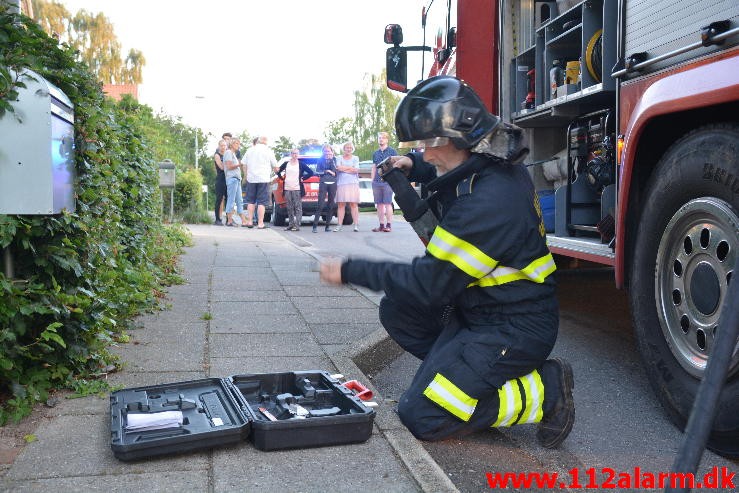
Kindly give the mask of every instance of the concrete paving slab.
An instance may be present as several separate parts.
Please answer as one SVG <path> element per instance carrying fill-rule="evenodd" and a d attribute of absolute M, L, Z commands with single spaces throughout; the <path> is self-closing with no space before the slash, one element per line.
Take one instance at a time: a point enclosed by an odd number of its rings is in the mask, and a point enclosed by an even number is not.
<path fill-rule="evenodd" d="M 280 303 L 264 302 L 241 302 L 237 304 L 231 303 L 212 302 L 211 307 L 214 321 L 219 324 L 228 319 L 231 319 L 239 322 L 244 318 L 248 318 L 253 316 L 266 315 L 278 316 L 287 315 L 297 315 L 298 311 L 289 301 Z"/>
<path fill-rule="evenodd" d="M 212 269 L 214 279 L 215 278 L 226 278 L 238 274 L 240 278 L 254 280 L 258 280 L 264 278 L 274 279 L 275 275 L 266 260 L 264 262 L 256 263 L 251 263 L 248 265 L 235 266 L 231 265 L 222 267 L 216 266 Z"/>
<path fill-rule="evenodd" d="M 288 296 L 309 297 L 318 297 L 331 296 L 335 297 L 340 296 L 357 296 L 357 291 L 347 286 L 332 286 L 322 285 L 318 291 L 315 286 L 306 286 L 288 285 L 283 287 Z"/>
<path fill-rule="evenodd" d="M 218 278 L 213 277 L 212 286 L 212 299 L 231 299 L 229 292 L 249 290 L 266 291 L 279 291 L 283 290 L 282 286 L 277 278 L 271 279 L 265 279 L 250 281 L 244 281 L 241 277 L 228 279 Z"/>
<path fill-rule="evenodd" d="M 128 388 L 156 385 L 168 383 L 178 382 L 201 379 L 208 377 L 204 369 L 200 371 L 190 372 L 141 372 L 125 371 L 112 374 L 107 378 L 110 384 L 117 387 Z"/>
<path fill-rule="evenodd" d="M 288 296 L 281 287 L 270 290 L 263 289 L 257 290 L 251 290 L 246 287 L 237 289 L 228 292 L 226 296 L 221 296 L 220 293 L 214 292 L 211 303 L 218 302 L 224 303 L 253 302 L 261 302 L 280 303 L 288 301 Z"/>
<path fill-rule="evenodd" d="M 319 307 L 301 308 L 300 312 L 309 324 L 330 323 L 371 323 L 379 321 L 379 317 L 377 308 L 354 308 L 350 310 L 346 310 L 339 306 L 332 307 L 330 306 L 318 308 Z"/>
<path fill-rule="evenodd" d="M 40 493 L 47 492 L 51 493 L 66 492 L 85 492 L 124 493 L 150 491 L 208 491 L 208 478 L 206 469 L 200 471 L 165 471 L 156 473 L 136 474 L 126 474 L 56 478 L 25 481 L 14 481 L 0 482 L 0 490 L 22 493 L 29 492 Z"/>
<path fill-rule="evenodd" d="M 49 416 L 72 415 L 107 415 L 109 408 L 109 394 L 95 395 L 77 398 L 70 398 L 71 392 L 66 391 L 56 395 L 56 404 L 49 412 Z"/>
<path fill-rule="evenodd" d="M 207 295 L 207 290 L 203 290 L 201 286 L 198 285 L 194 286 L 186 283 L 184 284 L 173 285 L 167 288 L 166 293 L 167 297 L 194 296 L 200 296 L 206 299 Z M 202 276 L 206 277 L 210 277 L 210 270 L 203 272 Z"/>
<path fill-rule="evenodd" d="M 309 327 L 315 336 L 319 344 L 345 344 L 350 345 L 354 343 L 378 329 L 382 327 L 379 321 L 375 323 L 363 324 L 309 324 Z"/>
<path fill-rule="evenodd" d="M 287 356 L 319 356 L 324 353 L 311 334 L 307 333 L 296 333 L 292 334 L 210 334 L 210 353 L 219 357 L 242 357 L 259 356 L 264 357 Z"/>
<path fill-rule="evenodd" d="M 110 424 L 108 418 L 98 415 L 76 416 L 64 416 L 59 416 L 41 425 L 35 433 L 37 440 L 27 445 L 6 475 L 7 480 L 32 480 L 71 477 L 113 475 L 135 473 L 157 473 L 171 471 L 204 471 L 208 465 L 207 453 L 197 453 L 128 463 L 122 462 L 115 458 L 110 447 Z"/>
<path fill-rule="evenodd" d="M 377 309 L 375 305 L 362 296 L 355 296 L 351 297 L 345 296 L 321 296 L 320 298 L 314 297 L 302 297 L 292 296 L 291 300 L 296 307 L 301 310 L 310 311 L 313 309 L 332 308 L 352 309 L 357 308 Z"/>
<path fill-rule="evenodd" d="M 271 315 L 258 315 L 244 316 L 242 315 L 237 317 L 229 318 L 220 317 L 212 321 L 210 334 L 223 333 L 242 334 L 265 333 L 284 333 L 309 332 L 308 326 L 300 315 L 283 315 L 279 316 Z"/>
<path fill-rule="evenodd" d="M 253 491 L 281 493 L 285 491 L 322 492 L 372 491 L 377 492 L 412 492 L 421 491 L 404 466 L 397 458 L 382 436 L 373 435 L 366 443 L 359 444 L 288 451 L 263 452 L 251 447 L 245 447 L 236 454 L 229 451 L 214 450 L 213 461 L 214 492 L 237 491 Z M 364 463 L 364 467 L 347 467 Z"/>
<path fill-rule="evenodd" d="M 184 275 L 182 277 L 188 285 L 203 285 L 207 286 L 210 282 L 210 275 L 206 276 L 204 275 L 200 276 Z"/>
<path fill-rule="evenodd" d="M 155 342 L 163 340 L 172 341 L 179 341 L 183 339 L 190 341 L 202 341 L 208 325 L 207 321 L 201 320 L 190 320 L 182 323 L 175 321 L 163 321 L 157 324 L 151 323 L 146 326 L 128 332 L 133 343 L 144 343 Z"/>
<path fill-rule="evenodd" d="M 210 375 L 220 377 L 248 373 L 264 373 L 309 370 L 324 370 L 332 373 L 336 373 L 336 369 L 328 357 L 324 356 L 268 357 L 261 357 L 249 356 L 251 357 L 229 358 L 213 357 L 210 361 Z"/>
<path fill-rule="evenodd" d="M 255 252 L 254 255 L 243 257 L 239 255 L 218 255 L 214 261 L 214 266 L 216 269 L 237 267 L 241 268 L 245 268 L 249 270 L 254 269 L 261 269 L 268 265 L 268 261 L 261 252 Z"/>
<path fill-rule="evenodd" d="M 276 273 L 281 283 L 285 286 L 323 286 L 319 278 L 318 272 L 292 272 L 280 271 Z"/>
<path fill-rule="evenodd" d="M 316 272 L 315 265 L 315 260 L 309 256 L 304 254 L 293 259 L 286 259 L 283 257 L 276 262 L 270 261 L 270 266 L 273 271 L 278 274 L 282 272 L 297 272 L 301 273 L 308 272 Z"/>
<path fill-rule="evenodd" d="M 252 285 L 261 283 L 262 282 L 273 282 L 277 280 L 277 278 L 271 271 L 268 273 L 257 273 L 251 272 L 247 267 L 228 267 L 222 272 L 213 274 L 213 282 L 226 283 L 230 283 L 236 286 Z"/>
<path fill-rule="evenodd" d="M 159 321 L 175 321 L 179 322 L 190 321 L 197 321 L 204 313 L 208 311 L 208 302 L 206 301 L 199 303 L 189 303 L 183 299 L 176 298 L 172 300 L 168 300 L 165 305 L 167 310 L 160 311 L 155 318 Z"/>
<path fill-rule="evenodd" d="M 203 343 L 185 344 L 174 342 L 162 341 L 158 343 L 137 344 L 127 344 L 114 348 L 110 351 L 120 356 L 124 364 L 124 371 L 161 371 L 166 372 L 189 371 L 197 372 L 203 370 Z"/>
<path fill-rule="evenodd" d="M 345 344 L 322 344 L 321 349 L 330 357 L 338 353 L 342 353 L 346 352 L 348 346 Z"/>

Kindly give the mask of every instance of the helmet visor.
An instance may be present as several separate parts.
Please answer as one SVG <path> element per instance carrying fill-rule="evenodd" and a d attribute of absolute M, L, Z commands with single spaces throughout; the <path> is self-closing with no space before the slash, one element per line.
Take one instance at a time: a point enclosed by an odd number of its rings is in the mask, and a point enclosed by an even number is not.
<path fill-rule="evenodd" d="M 400 142 L 399 145 L 400 148 L 417 148 L 438 147 L 443 146 L 449 143 L 450 139 L 447 137 L 434 137 L 434 138 L 404 142 Z"/>

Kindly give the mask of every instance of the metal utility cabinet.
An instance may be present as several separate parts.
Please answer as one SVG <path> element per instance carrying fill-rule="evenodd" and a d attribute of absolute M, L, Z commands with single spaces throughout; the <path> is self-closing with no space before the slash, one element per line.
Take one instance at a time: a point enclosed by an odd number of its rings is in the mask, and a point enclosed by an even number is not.
<path fill-rule="evenodd" d="M 40 215 L 59 214 L 64 210 L 75 211 L 74 174 L 74 124 L 73 106 L 68 97 L 59 89 L 39 75 L 31 71 L 26 71 L 20 76 L 26 87 L 20 88 L 17 101 L 12 103 L 15 112 L 6 112 L 0 119 L 0 214 Z"/>

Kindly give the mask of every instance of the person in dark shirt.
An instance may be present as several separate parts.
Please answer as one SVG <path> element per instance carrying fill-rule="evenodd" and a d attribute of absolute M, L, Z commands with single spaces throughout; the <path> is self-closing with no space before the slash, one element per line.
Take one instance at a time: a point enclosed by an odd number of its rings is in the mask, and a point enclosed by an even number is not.
<path fill-rule="evenodd" d="M 215 225 L 222 226 L 222 212 L 227 193 L 224 169 L 223 164 L 223 157 L 231 137 L 231 133 L 224 133 L 213 156 L 214 164 L 216 172 L 215 183 Z"/>
<path fill-rule="evenodd" d="M 325 208 L 326 212 L 325 233 L 330 231 L 329 223 L 333 215 L 334 203 L 337 189 L 336 180 L 337 171 L 336 166 L 336 160 L 333 150 L 330 145 L 323 146 L 323 157 L 318 161 L 315 174 L 320 177 L 317 207 L 313 222 L 312 232 L 317 234 L 317 224 Z"/>
<path fill-rule="evenodd" d="M 372 160 L 374 165 L 371 170 L 372 188 L 375 205 L 379 222 L 379 227 L 371 229 L 374 232 L 391 232 L 392 226 L 393 206 L 392 208 L 393 192 L 390 186 L 382 180 L 376 168 L 377 165 L 388 157 L 397 155 L 396 150 L 388 146 L 389 136 L 388 132 L 378 132 L 378 138 L 379 148 L 373 153 Z"/>

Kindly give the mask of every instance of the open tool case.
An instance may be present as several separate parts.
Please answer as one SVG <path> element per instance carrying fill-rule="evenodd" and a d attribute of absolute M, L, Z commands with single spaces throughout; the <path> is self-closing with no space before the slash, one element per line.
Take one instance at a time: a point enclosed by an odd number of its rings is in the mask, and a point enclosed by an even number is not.
<path fill-rule="evenodd" d="M 354 392 L 324 371 L 294 372 L 236 375 L 224 378 L 212 378 L 119 390 L 111 394 L 111 446 L 115 456 L 124 461 L 214 447 L 239 442 L 250 438 L 256 448 L 264 451 L 363 442 L 370 438 L 375 412 L 365 405 Z M 162 416 L 163 411 L 182 411 L 182 422 L 157 429 L 129 429 L 129 414 L 148 414 L 152 417 Z"/>

